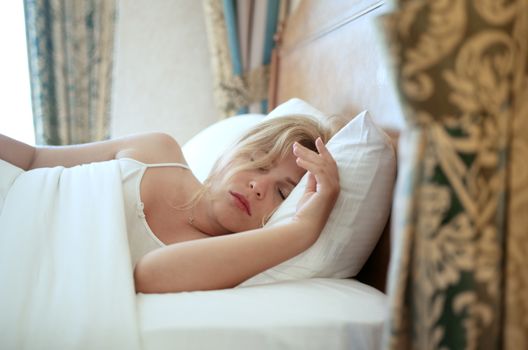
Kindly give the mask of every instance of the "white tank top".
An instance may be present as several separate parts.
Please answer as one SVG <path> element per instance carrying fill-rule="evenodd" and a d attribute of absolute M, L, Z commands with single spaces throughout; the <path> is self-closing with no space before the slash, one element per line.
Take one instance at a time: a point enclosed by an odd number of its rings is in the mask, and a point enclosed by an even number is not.
<path fill-rule="evenodd" d="M 120 158 L 118 161 L 120 166 L 126 219 L 128 240 L 131 256 L 132 266 L 134 267 L 140 258 L 149 252 L 166 245 L 157 238 L 150 228 L 145 218 L 144 210 L 144 206 L 140 196 L 140 186 L 142 178 L 147 168 L 158 167 L 169 167 L 171 166 L 189 169 L 187 165 L 179 163 L 146 164 L 130 158 Z"/>

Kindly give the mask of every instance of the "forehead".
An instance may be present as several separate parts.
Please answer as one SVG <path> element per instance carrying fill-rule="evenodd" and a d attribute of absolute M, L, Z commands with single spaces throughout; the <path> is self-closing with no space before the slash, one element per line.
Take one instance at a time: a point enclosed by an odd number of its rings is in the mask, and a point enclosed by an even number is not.
<path fill-rule="evenodd" d="M 290 150 L 284 158 L 273 161 L 271 159 L 267 159 L 273 163 L 269 164 L 266 162 L 262 165 L 269 169 L 269 172 L 279 177 L 292 180 L 290 182 L 298 183 L 306 171 L 306 170 L 298 166 L 296 162 L 297 157 L 293 154 L 293 150 Z M 235 168 L 234 173 L 254 169 L 253 165 L 258 167 L 262 166 L 259 164 L 255 164 L 249 159 L 260 160 L 268 154 L 264 150 L 259 150 L 243 155 L 232 153 L 225 158 L 224 166 L 219 168 L 221 173 L 223 173 L 233 165 Z M 241 165 L 242 169 L 236 169 Z"/>
<path fill-rule="evenodd" d="M 289 152 L 286 156 L 275 164 L 275 169 L 282 174 L 289 177 L 297 184 L 306 171 L 306 170 L 298 166 L 296 162 L 296 157 L 293 152 Z"/>

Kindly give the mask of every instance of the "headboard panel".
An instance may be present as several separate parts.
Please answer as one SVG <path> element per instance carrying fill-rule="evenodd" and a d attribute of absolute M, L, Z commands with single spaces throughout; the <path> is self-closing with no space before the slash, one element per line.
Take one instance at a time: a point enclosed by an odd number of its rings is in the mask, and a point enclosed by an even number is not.
<path fill-rule="evenodd" d="M 320 1 L 316 0 L 303 0 L 298 2 L 285 23 L 277 56 L 275 84 L 271 92 L 273 105 L 277 105 L 293 97 L 302 98 L 328 114 L 336 114 L 348 117 L 355 115 L 361 110 L 368 109 L 378 124 L 389 130 L 401 130 L 403 126 L 402 113 L 388 71 L 387 64 L 374 18 L 387 11 L 388 5 L 379 0 L 361 0 L 357 1 L 343 0 Z"/>
<path fill-rule="evenodd" d="M 388 11 L 388 5 L 379 0 L 332 0 L 328 1 L 312 0 L 302 0 L 295 3 L 283 26 L 282 32 L 278 34 L 278 40 L 272 63 L 270 86 L 270 109 L 293 97 L 301 98 L 328 114 L 341 116 L 349 120 L 362 110 L 368 109 L 372 117 L 393 139 L 395 145 L 398 136 L 404 125 L 401 109 L 391 77 L 375 18 Z M 384 291 L 390 252 L 390 225 L 388 224 L 376 248 L 357 278 L 364 282 Z"/>

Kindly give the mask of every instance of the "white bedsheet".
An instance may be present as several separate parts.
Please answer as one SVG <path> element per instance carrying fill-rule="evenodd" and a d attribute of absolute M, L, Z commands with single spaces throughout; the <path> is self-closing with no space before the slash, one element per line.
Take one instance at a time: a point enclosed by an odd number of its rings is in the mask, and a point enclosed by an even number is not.
<path fill-rule="evenodd" d="M 144 349 L 148 350 L 181 349 L 189 350 L 198 349 L 232 350 L 243 349 L 259 350 L 282 349 L 326 349 L 330 350 L 351 349 L 380 349 L 383 323 L 386 316 L 386 298 L 384 294 L 366 285 L 353 280 L 325 279 L 309 279 L 225 290 L 154 295 L 138 295 L 138 309 Z"/>
<path fill-rule="evenodd" d="M 34 170 L 26 172 L 0 160 L 0 300 L 0 349 L 138 349 L 140 345 L 132 273 L 126 233 L 119 168 L 116 162 L 95 163 L 66 169 L 62 167 Z"/>

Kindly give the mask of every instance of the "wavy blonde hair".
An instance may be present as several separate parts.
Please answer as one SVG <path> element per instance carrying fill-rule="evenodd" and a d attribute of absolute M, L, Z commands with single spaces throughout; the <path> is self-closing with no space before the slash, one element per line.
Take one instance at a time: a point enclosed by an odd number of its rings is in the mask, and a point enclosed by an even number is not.
<path fill-rule="evenodd" d="M 266 120 L 258 124 L 243 135 L 237 140 L 230 150 L 223 154 L 215 163 L 204 185 L 209 184 L 220 176 L 227 180 L 234 174 L 240 171 L 261 168 L 268 169 L 279 162 L 291 152 L 293 144 L 297 142 L 316 152 L 315 141 L 319 136 L 325 144 L 332 134 L 330 128 L 321 122 L 309 117 L 300 115 L 291 115 Z"/>

